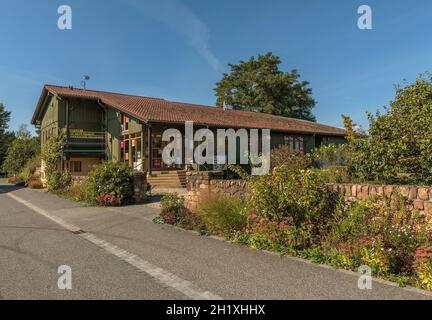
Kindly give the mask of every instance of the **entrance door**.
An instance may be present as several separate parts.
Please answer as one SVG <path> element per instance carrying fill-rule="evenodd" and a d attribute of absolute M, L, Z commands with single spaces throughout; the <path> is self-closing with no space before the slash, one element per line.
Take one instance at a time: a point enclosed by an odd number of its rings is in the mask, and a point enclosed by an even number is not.
<path fill-rule="evenodd" d="M 166 141 L 162 141 L 162 134 L 160 133 L 154 133 L 152 137 L 152 170 L 157 170 L 155 171 L 164 170 L 179 170 L 183 169 L 183 165 L 175 165 L 177 164 L 168 165 L 163 162 L 162 155 L 164 148 L 170 143 Z"/>

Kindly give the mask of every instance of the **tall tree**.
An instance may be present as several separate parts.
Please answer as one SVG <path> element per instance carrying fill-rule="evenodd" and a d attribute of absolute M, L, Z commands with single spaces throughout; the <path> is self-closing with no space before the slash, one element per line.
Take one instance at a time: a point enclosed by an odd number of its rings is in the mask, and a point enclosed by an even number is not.
<path fill-rule="evenodd" d="M 405 182 L 426 184 L 431 185 L 432 179 L 432 76 L 426 73 L 419 76 L 414 83 L 396 87 L 396 97 L 384 111 L 375 114 L 367 113 L 370 123 L 367 137 L 364 133 L 359 133 L 354 129 L 355 125 L 348 117 L 344 117 L 344 122 L 348 133 L 350 162 L 354 170 L 361 178 L 394 183 Z"/>
<path fill-rule="evenodd" d="M 0 169 L 3 163 L 6 153 L 9 144 L 13 138 L 13 133 L 7 131 L 9 127 L 9 124 L 11 112 L 7 111 L 2 103 L 0 103 Z"/>
<path fill-rule="evenodd" d="M 296 69 L 289 72 L 284 72 L 278 69 L 281 63 L 281 59 L 270 52 L 265 55 L 259 55 L 258 58 L 252 57 L 247 61 L 242 61 L 238 64 L 229 64 L 231 70 L 229 74 L 224 74 L 222 79 L 214 90 L 216 91 L 217 103 L 219 107 L 227 106 L 236 109 L 267 113 L 284 116 L 308 120 L 315 121 L 315 117 L 312 113 L 312 109 L 315 105 L 315 101 L 312 97 L 312 91 L 307 81 L 299 81 L 300 76 Z"/>

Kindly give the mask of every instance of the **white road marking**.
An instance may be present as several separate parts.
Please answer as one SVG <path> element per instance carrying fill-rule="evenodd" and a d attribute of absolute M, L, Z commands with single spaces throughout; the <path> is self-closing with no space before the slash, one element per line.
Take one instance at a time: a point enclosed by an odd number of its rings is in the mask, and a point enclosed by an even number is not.
<path fill-rule="evenodd" d="M 69 231 L 74 232 L 79 232 L 81 229 L 78 227 L 68 223 L 61 219 L 48 213 L 48 211 L 38 207 L 35 205 L 9 192 L 7 195 L 16 201 L 26 206 L 37 213 L 53 221 Z"/>
<path fill-rule="evenodd" d="M 191 299 L 198 300 L 223 300 L 220 296 L 214 294 L 208 291 L 205 291 L 196 286 L 192 283 L 177 276 L 143 259 L 138 256 L 116 246 L 104 240 L 99 238 L 93 234 L 87 232 L 83 232 L 79 227 L 69 223 L 51 214 L 47 211 L 17 196 L 7 192 L 7 195 L 16 201 L 26 206 L 37 213 L 55 222 L 67 230 L 75 233 L 79 236 L 88 241 L 101 248 L 125 262 L 146 273 L 153 278 L 164 285 L 173 288 Z"/>

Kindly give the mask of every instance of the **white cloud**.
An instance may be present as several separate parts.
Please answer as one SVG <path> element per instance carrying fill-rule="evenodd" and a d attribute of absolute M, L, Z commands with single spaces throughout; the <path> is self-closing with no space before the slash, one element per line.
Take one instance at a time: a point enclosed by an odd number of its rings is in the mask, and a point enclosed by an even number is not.
<path fill-rule="evenodd" d="M 220 63 L 209 47 L 209 33 L 207 27 L 195 14 L 191 9 L 187 7 L 177 0 L 147 0 L 143 1 L 135 0 L 130 0 L 129 3 L 143 14 L 149 16 L 151 18 L 167 25 L 174 31 L 185 37 L 189 45 L 197 51 L 210 65 L 215 71 L 219 71 L 220 67 Z"/>

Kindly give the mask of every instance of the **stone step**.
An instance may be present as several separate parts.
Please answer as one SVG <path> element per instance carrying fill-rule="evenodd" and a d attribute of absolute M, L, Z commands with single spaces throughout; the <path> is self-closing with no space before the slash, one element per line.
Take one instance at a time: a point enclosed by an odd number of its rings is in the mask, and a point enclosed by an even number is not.
<path fill-rule="evenodd" d="M 163 181 L 170 180 L 177 180 L 186 181 L 186 178 L 184 178 L 176 176 L 171 176 L 173 177 L 148 177 L 147 180 L 150 181 L 154 181 L 159 180 Z"/>
<path fill-rule="evenodd" d="M 147 179 L 148 183 L 154 187 L 175 188 L 182 188 L 186 187 L 186 171 L 162 171 L 158 172 L 156 171 L 149 175 Z"/>

